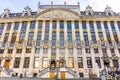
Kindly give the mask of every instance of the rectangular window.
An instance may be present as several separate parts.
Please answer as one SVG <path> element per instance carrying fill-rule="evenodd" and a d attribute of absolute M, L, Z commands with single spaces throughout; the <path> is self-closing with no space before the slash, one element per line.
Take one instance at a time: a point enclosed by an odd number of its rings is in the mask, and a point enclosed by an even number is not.
<path fill-rule="evenodd" d="M 73 48 L 68 48 L 68 53 L 73 53 Z"/>
<path fill-rule="evenodd" d="M 78 57 L 78 68 L 83 68 L 83 61 L 82 57 Z"/>
<path fill-rule="evenodd" d="M 48 66 L 48 58 L 44 57 L 43 60 L 43 68 L 47 68 Z"/>
<path fill-rule="evenodd" d="M 25 32 L 21 32 L 23 33 L 20 33 L 20 42 L 24 42 L 23 41 L 25 37 Z"/>
<path fill-rule="evenodd" d="M 22 49 L 17 49 L 17 53 L 22 53 Z"/>
<path fill-rule="evenodd" d="M 78 32 L 75 33 L 76 39 L 76 43 L 79 44 L 80 44 L 80 33 Z"/>
<path fill-rule="evenodd" d="M 56 43 L 56 32 L 53 32 L 52 35 L 52 45 L 54 46 Z"/>
<path fill-rule="evenodd" d="M 35 53 L 40 53 L 40 48 L 36 48 L 35 51 Z"/>
<path fill-rule="evenodd" d="M 103 33 L 102 32 L 98 32 L 99 38 L 102 42 L 104 40 L 103 37 Z"/>
<path fill-rule="evenodd" d="M 90 53 L 90 48 L 85 48 L 86 53 Z"/>
<path fill-rule="evenodd" d="M 94 30 L 94 26 L 93 21 L 89 21 L 90 30 Z"/>
<path fill-rule="evenodd" d="M 60 32 L 60 45 L 64 45 L 64 32 Z"/>
<path fill-rule="evenodd" d="M 48 48 L 44 48 L 43 51 L 44 53 L 48 53 Z"/>
<path fill-rule="evenodd" d="M 98 68 L 102 68 L 101 67 L 100 57 L 95 57 L 95 60 L 97 64 Z"/>
<path fill-rule="evenodd" d="M 86 32 L 83 33 L 85 44 L 86 44 L 90 43 L 88 41 L 88 33 Z"/>
<path fill-rule="evenodd" d="M 74 22 L 75 29 L 79 29 L 79 22 L 77 21 Z"/>
<path fill-rule="evenodd" d="M 8 49 L 8 54 L 12 54 L 13 50 L 14 49 Z"/>
<path fill-rule="evenodd" d="M 97 28 L 97 29 L 101 29 L 101 25 L 100 21 L 98 21 L 96 22 Z"/>
<path fill-rule="evenodd" d="M 120 55 L 120 48 L 118 48 L 118 51 Z"/>
<path fill-rule="evenodd" d="M 55 20 L 53 20 L 52 24 L 52 28 L 55 29 L 56 29 L 56 27 L 57 25 Z"/>
<path fill-rule="evenodd" d="M 88 68 L 92 68 L 92 62 L 91 57 L 87 57 L 87 66 Z"/>
<path fill-rule="evenodd" d="M 44 39 L 44 43 L 48 43 L 49 35 L 48 31 L 47 33 L 46 31 Z"/>
<path fill-rule="evenodd" d="M 60 29 L 64 29 L 64 21 L 60 21 Z"/>
<path fill-rule="evenodd" d="M 103 53 L 107 53 L 106 49 L 104 47 L 102 50 Z"/>
<path fill-rule="evenodd" d="M 34 60 L 34 68 L 39 68 L 39 57 L 35 57 Z"/>
<path fill-rule="evenodd" d="M 81 48 L 77 48 L 77 53 L 82 53 L 82 49 Z"/>
<path fill-rule="evenodd" d="M 23 68 L 24 67 L 25 68 L 29 68 L 30 58 L 29 57 L 25 57 L 24 64 Z"/>
<path fill-rule="evenodd" d="M 82 21 L 82 29 L 87 29 L 86 22 L 87 21 Z"/>
<path fill-rule="evenodd" d="M 11 22 L 9 22 L 7 28 L 7 30 L 10 30 L 11 28 Z"/>
<path fill-rule="evenodd" d="M 61 54 L 65 53 L 65 49 L 64 48 L 60 48 L 60 52 Z"/>
<path fill-rule="evenodd" d="M 34 32 L 29 32 L 29 38 L 27 39 L 32 40 L 33 40 L 34 36 Z"/>
<path fill-rule="evenodd" d="M 74 68 L 74 58 L 73 57 L 69 57 L 68 60 L 68 65 L 70 68 Z"/>
<path fill-rule="evenodd" d="M 111 53 L 115 53 L 114 48 L 112 48 L 110 49 Z"/>
<path fill-rule="evenodd" d="M 113 60 L 113 65 L 115 68 L 119 68 L 119 64 L 118 60 Z"/>
<path fill-rule="evenodd" d="M 99 53 L 98 48 L 94 48 L 94 53 Z"/>
<path fill-rule="evenodd" d="M 91 32 L 91 36 L 93 44 L 96 44 L 97 43 L 96 39 L 95 32 Z"/>
<path fill-rule="evenodd" d="M 108 40 L 109 43 L 112 43 L 110 35 L 110 32 L 106 32 L 106 36 Z"/>
<path fill-rule="evenodd" d="M 9 35 L 9 33 L 6 33 L 4 39 L 4 43 L 6 43 L 8 39 Z"/>
<path fill-rule="evenodd" d="M 31 29 L 35 29 L 35 25 L 37 23 L 35 21 L 31 21 L 30 28 Z"/>
<path fill-rule="evenodd" d="M 26 53 L 31 53 L 31 48 L 26 48 Z"/>
<path fill-rule="evenodd" d="M 117 23 L 119 31 L 120 31 L 120 21 L 117 22 Z"/>
<path fill-rule="evenodd" d="M 38 29 L 42 29 L 43 23 L 44 22 L 40 20 L 39 22 Z"/>
<path fill-rule="evenodd" d="M 41 32 L 38 32 L 37 35 L 36 45 L 40 45 L 41 38 L 42 34 Z"/>
<path fill-rule="evenodd" d="M 3 54 L 4 53 L 4 49 L 0 49 L 0 54 Z"/>
<path fill-rule="evenodd" d="M 108 26 L 107 21 L 105 21 L 103 22 L 105 30 L 108 30 Z"/>
<path fill-rule="evenodd" d="M 49 25 L 50 27 L 49 23 L 50 25 L 49 21 L 46 21 L 45 24 L 45 29 L 48 30 L 49 30 Z"/>
<path fill-rule="evenodd" d="M 14 63 L 14 68 L 19 68 L 20 62 L 20 57 L 16 57 Z"/>
<path fill-rule="evenodd" d="M 50 53 L 55 54 L 56 52 L 56 48 L 52 48 L 52 52 Z"/>
<path fill-rule="evenodd" d="M 0 26 L 0 35 L 1 37 L 4 29 L 4 23 L 1 23 Z"/>
<path fill-rule="evenodd" d="M 67 21 L 67 30 L 70 31 L 72 30 L 71 21 Z"/>
<path fill-rule="evenodd" d="M 22 27 L 21 30 L 26 31 L 27 27 L 27 21 L 23 21 L 22 23 Z"/>
<path fill-rule="evenodd" d="M 13 33 L 12 36 L 11 43 L 14 43 L 16 40 L 17 33 Z"/>
<path fill-rule="evenodd" d="M 18 30 L 19 24 L 19 22 L 15 22 L 14 30 Z"/>
<path fill-rule="evenodd" d="M 115 30 L 115 28 L 114 21 L 110 21 L 111 29 L 114 30 Z"/>
<path fill-rule="evenodd" d="M 68 32 L 68 44 L 71 44 L 72 42 L 72 32 Z"/>
<path fill-rule="evenodd" d="M 117 34 L 117 32 L 113 32 L 113 35 L 116 42 L 117 43 L 119 44 L 119 40 Z"/>

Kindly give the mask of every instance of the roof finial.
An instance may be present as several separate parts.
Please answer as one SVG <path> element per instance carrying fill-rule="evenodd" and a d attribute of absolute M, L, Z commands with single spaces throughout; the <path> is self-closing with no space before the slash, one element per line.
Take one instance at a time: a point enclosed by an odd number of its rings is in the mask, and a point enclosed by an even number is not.
<path fill-rule="evenodd" d="M 64 5 L 66 5 L 66 1 L 65 0 Z"/>
<path fill-rule="evenodd" d="M 78 0 L 77 4 L 80 5 L 80 2 Z"/>
<path fill-rule="evenodd" d="M 51 5 L 53 5 L 53 1 L 51 1 Z"/>

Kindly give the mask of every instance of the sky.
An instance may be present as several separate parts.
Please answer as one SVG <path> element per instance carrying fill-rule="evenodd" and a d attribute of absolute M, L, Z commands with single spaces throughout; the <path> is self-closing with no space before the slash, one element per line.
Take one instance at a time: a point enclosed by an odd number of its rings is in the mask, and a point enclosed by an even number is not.
<path fill-rule="evenodd" d="M 38 3 L 39 1 L 41 5 L 44 5 L 51 4 L 51 1 L 53 1 L 53 4 L 56 4 L 63 5 L 65 1 L 66 1 L 66 3 L 70 5 L 74 5 L 77 4 L 78 1 L 80 2 L 80 10 L 84 11 L 87 5 L 90 5 L 93 9 L 93 11 L 104 11 L 104 10 L 107 5 L 111 7 L 113 11 L 118 12 L 120 12 L 120 7 L 119 9 L 120 5 L 120 0 L 4 0 L 0 0 L 0 14 L 2 13 L 5 8 L 9 8 L 12 14 L 13 13 L 22 12 L 24 8 L 24 7 L 29 6 L 32 10 L 33 11 L 37 11 L 38 7 Z"/>

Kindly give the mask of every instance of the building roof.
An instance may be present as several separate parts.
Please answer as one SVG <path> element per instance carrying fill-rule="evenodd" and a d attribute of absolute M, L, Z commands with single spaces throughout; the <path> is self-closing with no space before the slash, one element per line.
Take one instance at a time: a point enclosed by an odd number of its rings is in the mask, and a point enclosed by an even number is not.
<path fill-rule="evenodd" d="M 76 12 L 81 16 L 120 16 L 120 14 L 112 11 L 111 7 L 107 6 L 106 7 L 104 11 L 93 11 L 92 7 L 88 5 L 85 10 L 86 11 L 80 11 L 80 6 L 78 5 L 40 5 L 39 3 L 38 7 L 38 11 L 32 11 L 30 7 L 28 6 L 24 8 L 23 12 L 17 13 L 11 13 L 9 9 L 8 8 L 4 9 L 4 11 L 0 16 L 0 18 L 10 17 L 14 17 L 29 16 L 34 16 L 38 14 L 47 9 L 61 8 L 65 9 L 63 8 L 68 9 L 69 9 L 75 12 Z"/>

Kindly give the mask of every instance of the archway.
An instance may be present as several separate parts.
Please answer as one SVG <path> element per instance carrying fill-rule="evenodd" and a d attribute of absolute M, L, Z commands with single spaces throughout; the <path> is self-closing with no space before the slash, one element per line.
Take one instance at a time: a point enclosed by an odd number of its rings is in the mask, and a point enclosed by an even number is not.
<path fill-rule="evenodd" d="M 65 61 L 62 59 L 60 59 L 59 62 L 59 67 L 65 67 Z"/>
<path fill-rule="evenodd" d="M 52 60 L 50 64 L 50 69 L 54 70 L 56 66 L 56 61 L 54 60 Z"/>

